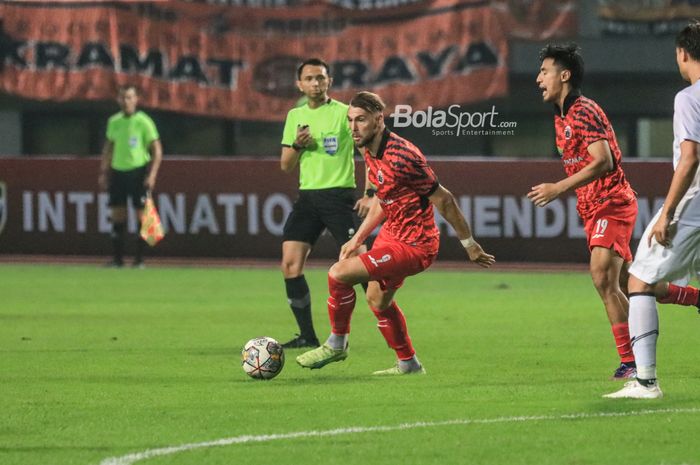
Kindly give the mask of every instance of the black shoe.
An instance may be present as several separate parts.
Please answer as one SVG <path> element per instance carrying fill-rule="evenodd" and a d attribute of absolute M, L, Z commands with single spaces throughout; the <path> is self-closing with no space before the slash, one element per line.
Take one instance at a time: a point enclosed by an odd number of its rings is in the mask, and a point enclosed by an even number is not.
<path fill-rule="evenodd" d="M 296 337 L 287 342 L 282 344 L 282 347 L 286 349 L 305 348 L 315 348 L 320 346 L 318 339 L 316 337 L 309 339 L 300 335 Z"/>
<path fill-rule="evenodd" d="M 111 260 L 111 261 L 105 264 L 104 266 L 107 268 L 122 268 L 124 264 L 123 265 L 123 261 L 119 260 Z"/>

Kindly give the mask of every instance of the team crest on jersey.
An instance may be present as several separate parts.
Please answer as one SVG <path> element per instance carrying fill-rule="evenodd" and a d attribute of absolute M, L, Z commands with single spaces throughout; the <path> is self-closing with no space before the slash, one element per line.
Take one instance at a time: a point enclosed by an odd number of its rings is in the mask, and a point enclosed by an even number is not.
<path fill-rule="evenodd" d="M 572 130 L 570 126 L 568 125 L 567 125 L 564 130 L 564 136 L 566 140 L 570 140 L 572 136 Z"/>
<path fill-rule="evenodd" d="M 382 172 L 381 169 L 377 171 L 377 179 L 378 183 L 383 184 L 384 182 L 384 177 Z"/>
<path fill-rule="evenodd" d="M 324 149 L 328 154 L 333 155 L 337 153 L 338 149 L 338 136 L 323 136 L 323 143 Z"/>
<path fill-rule="evenodd" d="M 8 206 L 7 195 L 6 184 L 0 180 L 0 235 L 4 228 L 6 222 L 7 216 L 7 204 Z"/>

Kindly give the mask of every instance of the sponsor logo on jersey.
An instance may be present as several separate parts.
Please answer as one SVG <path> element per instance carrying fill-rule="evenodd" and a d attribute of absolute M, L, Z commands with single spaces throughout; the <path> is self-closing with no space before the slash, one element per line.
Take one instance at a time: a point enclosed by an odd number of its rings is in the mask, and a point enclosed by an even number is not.
<path fill-rule="evenodd" d="M 338 136 L 324 136 L 323 139 L 323 144 L 325 152 L 332 155 L 336 154 L 338 150 Z"/>
<path fill-rule="evenodd" d="M 7 196 L 6 184 L 0 180 L 0 235 L 4 228 L 6 222 L 7 216 L 7 207 L 8 203 Z"/>

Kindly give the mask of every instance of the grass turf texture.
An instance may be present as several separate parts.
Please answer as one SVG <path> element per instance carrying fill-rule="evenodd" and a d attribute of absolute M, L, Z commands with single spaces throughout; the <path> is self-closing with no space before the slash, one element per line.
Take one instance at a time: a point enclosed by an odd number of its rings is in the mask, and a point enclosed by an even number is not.
<path fill-rule="evenodd" d="M 150 268 L 146 270 L 117 270 L 80 266 L 0 265 L 0 463 L 4 465 L 99 464 L 103 459 L 151 449 L 239 436 L 462 419 L 484 420 L 506 417 L 548 416 L 554 419 L 469 424 L 291 439 L 213 447 L 142 460 L 138 464 L 227 464 L 241 463 L 318 464 L 608 464 L 700 464 L 700 411 L 612 417 L 596 415 L 659 409 L 698 409 L 700 319 L 692 308 L 661 306 L 660 380 L 666 396 L 662 401 L 607 400 L 599 397 L 623 385 L 608 379 L 617 364 L 613 340 L 603 309 L 587 273 L 463 272 L 433 270 L 409 279 L 396 296 L 406 315 L 413 340 L 428 375 L 377 379 L 370 372 L 391 366 L 395 359 L 376 329 L 374 317 L 360 297 L 353 320 L 349 360 L 312 371 L 302 369 L 293 362 L 299 350 L 287 350 L 287 365 L 274 381 L 249 380 L 240 367 L 239 347 L 253 336 L 268 335 L 283 341 L 293 335 L 295 324 L 286 304 L 283 281 L 278 270 L 242 269 Z M 325 271 L 308 270 L 316 324 L 322 338 L 327 334 Z M 563 415 L 582 413 L 592 418 L 556 419 Z"/>

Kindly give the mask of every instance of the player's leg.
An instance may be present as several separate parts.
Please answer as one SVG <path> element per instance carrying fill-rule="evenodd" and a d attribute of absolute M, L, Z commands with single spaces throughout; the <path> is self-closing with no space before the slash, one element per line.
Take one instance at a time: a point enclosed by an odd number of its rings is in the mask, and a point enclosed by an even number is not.
<path fill-rule="evenodd" d="M 284 226 L 283 235 L 281 269 L 285 282 L 285 287 L 287 299 L 299 329 L 299 335 L 283 344 L 285 348 L 317 347 L 319 344 L 313 324 L 310 291 L 304 273 L 305 264 L 310 251 L 323 230 L 323 226 L 309 198 L 311 193 L 301 192 Z"/>
<path fill-rule="evenodd" d="M 610 398 L 641 398 L 648 399 L 659 398 L 663 396 L 656 379 L 656 347 L 659 331 L 659 323 L 653 284 L 649 284 L 636 276 L 632 268 L 629 283 L 630 313 L 629 317 L 630 331 L 632 335 L 633 348 L 637 364 L 637 374 L 635 380 L 627 382 L 623 388 L 618 391 L 604 396 Z"/>
<path fill-rule="evenodd" d="M 420 373 L 426 373 L 417 357 L 409 334 L 404 314 L 395 301 L 394 296 L 397 289 L 383 288 L 378 281 L 370 281 L 366 296 L 370 308 L 378 320 L 377 327 L 391 349 L 395 350 L 397 357 L 396 365 L 388 369 L 374 372 L 375 375 L 396 375 Z"/>
<path fill-rule="evenodd" d="M 665 304 L 675 304 L 685 306 L 693 306 L 700 309 L 700 290 L 693 286 L 663 281 L 656 284 L 654 291 L 657 302 Z"/>
<path fill-rule="evenodd" d="M 133 206 L 137 212 L 137 217 L 138 221 L 136 233 L 136 244 L 134 258 L 132 266 L 136 268 L 144 268 L 143 258 L 143 254 L 146 244 L 145 240 L 140 236 L 141 224 L 141 219 L 143 215 L 146 201 L 149 194 L 144 184 L 146 176 L 147 167 L 145 166 L 130 173 L 130 178 L 129 195 Z"/>
<path fill-rule="evenodd" d="M 635 360 L 631 345 L 628 321 L 628 313 L 629 303 L 619 284 L 619 280 L 624 261 L 614 250 L 595 246 L 591 252 L 590 272 L 595 286 L 604 304 L 614 337 L 621 364 L 612 376 L 617 379 L 630 378 L 634 376 Z"/>
<path fill-rule="evenodd" d="M 323 196 L 319 201 L 317 206 L 323 223 L 333 237 L 336 243 L 338 253 L 343 245 L 350 240 L 357 230 L 360 224 L 360 220 L 353 208 L 355 203 L 354 189 L 337 188 L 339 189 L 329 189 L 322 192 Z M 363 245 L 353 253 L 353 257 L 367 252 L 367 247 Z M 367 282 L 360 283 L 366 293 L 367 290 Z"/>
<path fill-rule="evenodd" d="M 112 244 L 113 254 L 112 261 L 108 263 L 108 266 L 117 267 L 123 266 L 123 261 L 124 247 L 127 225 L 127 194 L 126 181 L 122 172 L 111 169 L 108 188 L 109 196 L 110 218 L 112 226 L 112 230 L 110 235 Z"/>
<path fill-rule="evenodd" d="M 283 344 L 284 348 L 314 347 L 318 346 L 318 340 L 313 325 L 311 309 L 311 300 L 309 287 L 303 272 L 306 260 L 312 248 L 310 243 L 295 241 L 284 241 L 282 245 L 282 261 L 281 268 L 285 283 L 287 299 L 299 329 L 299 336 Z"/>
<path fill-rule="evenodd" d="M 321 368 L 330 363 L 345 360 L 348 354 L 348 338 L 350 330 L 350 322 L 356 299 L 353 287 L 356 283 L 365 282 L 369 279 L 369 273 L 358 256 L 342 260 L 334 264 L 329 271 L 328 278 L 329 289 L 328 312 L 331 325 L 331 332 L 326 342 L 316 349 L 303 353 L 296 358 L 297 363 L 303 367 L 314 369 Z"/>
<path fill-rule="evenodd" d="M 660 281 L 672 281 L 688 275 L 699 255 L 700 237 L 699 229 L 678 224 L 672 239 L 673 247 L 665 248 L 653 240 L 650 246 L 647 239 L 650 235 L 651 229 L 658 219 L 660 211 L 651 221 L 640 242 L 635 259 L 630 269 L 630 279 L 629 283 L 630 299 L 629 318 L 633 349 L 637 364 L 637 381 L 626 383 L 625 388 L 604 397 L 617 398 L 660 398 L 662 394 L 657 381 L 656 362 L 657 344 L 659 332 L 659 321 L 656 301 L 655 288 Z"/>

